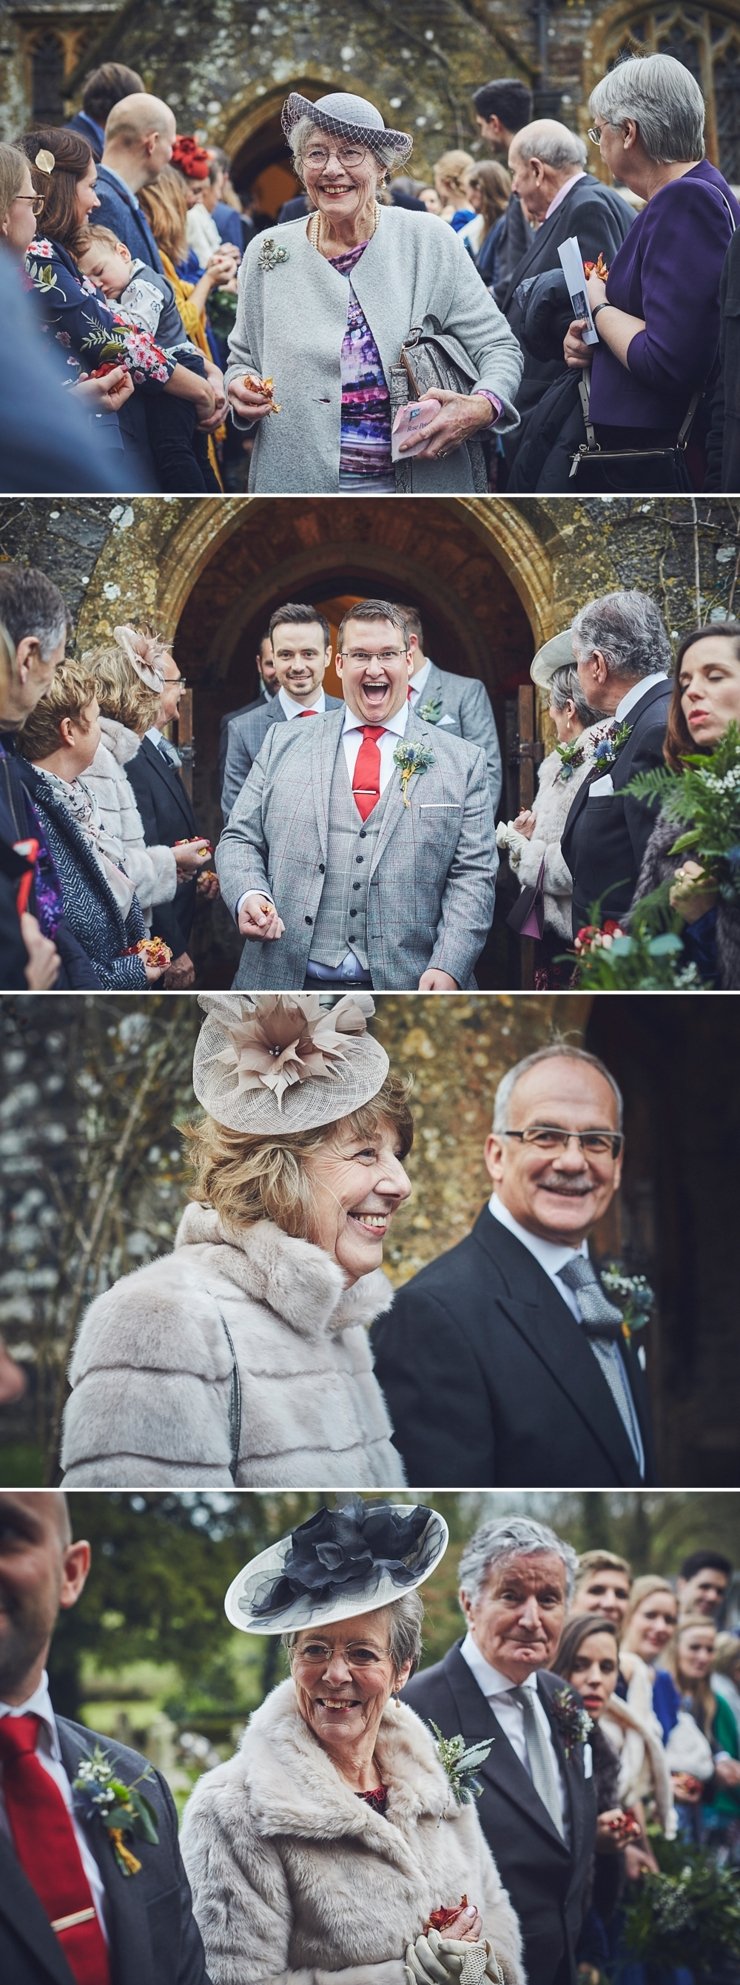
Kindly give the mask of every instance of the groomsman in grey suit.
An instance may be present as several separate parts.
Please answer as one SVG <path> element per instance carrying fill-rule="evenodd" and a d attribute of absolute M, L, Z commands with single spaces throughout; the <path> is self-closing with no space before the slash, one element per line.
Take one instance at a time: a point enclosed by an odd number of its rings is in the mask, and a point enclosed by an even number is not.
<path fill-rule="evenodd" d="M 336 665 L 344 690 L 344 708 L 315 721 L 272 725 L 222 836 L 216 858 L 223 896 L 247 942 L 234 985 L 259 990 L 355 986 L 428 991 L 468 988 L 493 915 L 496 855 L 485 759 L 482 749 L 421 720 L 408 704 L 412 659 L 402 610 L 386 601 L 366 601 L 351 610 L 341 624 Z"/>
<path fill-rule="evenodd" d="M 482 682 L 440 668 L 424 653 L 424 638 L 421 618 L 414 608 L 403 605 L 402 610 L 406 623 L 413 664 L 410 688 L 412 709 L 425 720 L 481 746 L 486 756 L 493 813 L 495 817 L 501 793 L 502 771 L 500 747 L 490 698 Z"/>
<path fill-rule="evenodd" d="M 260 639 L 255 657 L 260 692 L 245 705 L 226 712 L 220 720 L 218 754 L 219 786 L 223 786 L 228 740 L 229 726 L 234 719 L 269 703 L 277 691 L 278 685 L 275 673 L 270 635 L 266 632 Z"/>
<path fill-rule="evenodd" d="M 331 638 L 328 623 L 310 604 L 289 603 L 276 610 L 270 621 L 268 637 L 271 644 L 277 687 L 276 695 L 235 714 L 228 725 L 228 741 L 221 802 L 223 818 L 227 820 L 271 725 L 291 721 L 308 713 L 323 715 L 329 709 L 342 708 L 339 699 L 325 695 L 323 678 L 331 660 Z"/>

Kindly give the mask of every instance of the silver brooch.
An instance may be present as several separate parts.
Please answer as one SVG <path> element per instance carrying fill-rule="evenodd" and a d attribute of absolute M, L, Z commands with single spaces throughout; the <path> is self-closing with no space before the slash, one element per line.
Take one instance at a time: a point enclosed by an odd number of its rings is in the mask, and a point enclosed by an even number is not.
<path fill-rule="evenodd" d="M 288 250 L 282 246 L 277 245 L 272 237 L 265 237 L 262 241 L 258 260 L 260 267 L 266 270 L 270 270 L 280 263 L 286 262 L 288 258 Z"/>

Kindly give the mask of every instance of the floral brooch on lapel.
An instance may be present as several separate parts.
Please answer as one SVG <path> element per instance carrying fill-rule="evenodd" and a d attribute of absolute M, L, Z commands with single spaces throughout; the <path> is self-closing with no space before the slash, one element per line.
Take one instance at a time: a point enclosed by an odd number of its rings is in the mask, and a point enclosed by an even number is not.
<path fill-rule="evenodd" d="M 553 1702 L 553 1712 L 563 1743 L 566 1759 L 570 1762 L 576 1745 L 586 1745 L 593 1723 L 587 1711 L 579 1704 L 573 1691 L 566 1687 L 556 1692 Z"/>
<path fill-rule="evenodd" d="M 442 691 L 438 691 L 418 707 L 417 714 L 421 719 L 431 724 L 437 724 L 440 720 L 442 713 Z"/>
<path fill-rule="evenodd" d="M 609 1260 L 600 1270 L 600 1277 L 604 1290 L 623 1312 L 622 1331 L 628 1344 L 634 1332 L 643 1329 L 649 1322 L 655 1303 L 655 1295 L 645 1276 L 626 1273 L 622 1264 L 615 1260 Z"/>
<path fill-rule="evenodd" d="M 262 238 L 258 259 L 259 267 L 266 271 L 270 271 L 281 263 L 285 263 L 289 259 L 287 250 L 284 246 L 277 244 L 271 235 Z"/>
<path fill-rule="evenodd" d="M 116 1777 L 113 1764 L 97 1744 L 91 1757 L 81 1759 L 72 1785 L 75 1812 L 84 1823 L 99 1822 L 108 1834 L 117 1864 L 122 1874 L 128 1878 L 139 1873 L 142 1865 L 126 1843 L 129 1838 L 140 1839 L 150 1845 L 158 1845 L 159 1837 L 155 1811 L 148 1799 L 137 1789 L 142 1780 L 155 1776 L 150 1766 L 133 1785 L 128 1786 Z"/>
<path fill-rule="evenodd" d="M 429 745 L 422 741 L 414 743 L 401 739 L 394 749 L 393 762 L 399 768 L 404 806 L 409 807 L 408 787 L 412 777 L 417 774 L 421 776 L 427 768 L 435 763 L 434 755 Z"/>
<path fill-rule="evenodd" d="M 482 1741 L 468 1747 L 461 1733 L 449 1738 L 444 1738 L 438 1726 L 430 1718 L 430 1727 L 434 1735 L 438 1759 L 447 1777 L 455 1800 L 458 1805 L 468 1804 L 481 1797 L 484 1788 L 475 1774 L 487 1758 L 492 1747 L 493 1739 Z"/>
<path fill-rule="evenodd" d="M 615 763 L 617 756 L 631 734 L 632 726 L 626 722 L 607 726 L 593 749 L 593 765 L 601 773 L 607 770 Z"/>

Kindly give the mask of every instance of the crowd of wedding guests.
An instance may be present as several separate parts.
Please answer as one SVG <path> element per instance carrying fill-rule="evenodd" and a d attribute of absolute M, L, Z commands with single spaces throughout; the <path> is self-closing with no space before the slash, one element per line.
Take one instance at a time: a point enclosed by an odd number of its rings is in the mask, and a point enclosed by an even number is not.
<path fill-rule="evenodd" d="M 685 634 L 676 653 L 655 600 L 637 589 L 607 594 L 581 607 L 570 629 L 548 641 L 532 661 L 532 679 L 547 696 L 556 743 L 543 759 L 535 803 L 494 828 L 501 797 L 501 757 L 492 706 L 483 684 L 441 668 L 426 652 L 421 616 L 403 602 L 368 600 L 351 607 L 338 630 L 336 662 L 342 698 L 324 692 L 333 643 L 328 623 L 309 602 L 288 602 L 274 611 L 257 658 L 259 695 L 222 719 L 218 772 L 223 828 L 215 853 L 198 829 L 175 744 L 164 734 L 175 721 L 185 681 L 170 647 L 148 623 L 116 627 L 110 640 L 67 658 L 68 616 L 59 588 L 32 567 L 0 568 L 3 988 L 190 986 L 196 981 L 191 945 L 195 908 L 220 893 L 243 949 L 234 984 L 259 990 L 317 988 L 443 991 L 472 987 L 493 924 L 498 842 L 508 861 L 509 924 L 537 940 L 537 986 L 567 987 L 594 932 L 627 932 L 647 904 L 658 928 L 673 930 L 694 983 L 735 990 L 740 984 L 740 940 L 732 826 L 738 780 L 732 744 L 740 718 L 740 622 L 718 620 Z M 688 854 L 673 802 L 633 791 L 639 775 L 669 768 L 676 788 L 690 759 L 705 757 L 728 847 L 720 862 L 707 814 Z M 165 960 L 146 946 L 154 936 L 169 948 Z M 727 749 L 729 762 L 718 775 L 712 754 Z"/>
<path fill-rule="evenodd" d="M 698 1838 L 724 1870 L 737 1868 L 740 1804 L 739 1637 L 718 1626 L 732 1565 L 712 1547 L 691 1553 L 674 1581 L 653 1573 L 634 1580 L 624 1558 L 595 1548 L 582 1557 L 546 1524 L 514 1514 L 483 1522 L 465 1544 L 457 1571 L 464 1633 L 436 1665 L 423 1665 L 423 1582 L 432 1579 L 449 1543 L 445 1519 L 429 1505 L 345 1501 L 317 1512 L 236 1571 L 225 1598 L 228 1630 L 282 1637 L 287 1674 L 253 1713 L 235 1755 L 202 1774 L 185 1809 L 181 1852 L 174 1803 L 165 1778 L 138 1753 L 55 1711 L 47 1670 L 60 1608 L 70 1611 L 97 1574 L 88 1543 L 75 1535 L 62 1494 L 1 1492 L 0 1574 L 14 1605 L 14 1631 L 0 1643 L 0 1738 L 4 1816 L 0 1960 L 13 1985 L 35 1985 L 40 1968 L 82 1980 L 125 1974 L 136 1930 L 136 1976 L 151 1985 L 232 1985 L 236 1977 L 336 1980 L 338 1985 L 435 1985 L 462 1978 L 512 1985 L 649 1985 L 688 1985 L 706 1974 L 704 1947 L 670 1970 L 630 1951 L 630 1898 L 638 1887 L 649 1897 L 665 1841 L 684 1834 L 683 1886 Z M 738 1961 L 715 1934 L 715 1979 L 734 1985 Z M 657 1939 L 670 1911 L 663 1884 L 654 1918 Z"/>
<path fill-rule="evenodd" d="M 740 206 L 731 186 L 705 156 L 705 107 L 699 83 L 678 60 L 658 53 L 620 62 L 590 97 L 588 139 L 563 121 L 535 116 L 531 89 L 512 77 L 481 85 L 470 105 L 483 155 L 454 147 L 436 159 L 430 184 L 405 172 L 414 141 L 388 126 L 370 100 L 341 90 L 312 101 L 292 91 L 282 111 L 289 159 L 304 190 L 271 218 L 244 210 L 222 151 L 178 130 L 174 110 L 123 63 L 108 63 L 87 78 L 80 111 L 66 127 L 36 127 L 0 149 L 0 321 L 4 328 L 3 441 L 25 429 L 12 489 L 91 488 L 193 493 L 218 492 L 248 453 L 250 486 L 255 491 L 376 494 L 485 490 L 603 492 L 735 488 L 739 447 L 735 336 Z M 558 250 L 576 236 L 584 269 L 576 290 L 568 288 Z M 45 445 L 42 430 L 64 393 L 62 437 Z M 589 148 L 599 151 L 605 179 L 589 171 Z M 420 348 L 411 328 L 434 321 Z"/>

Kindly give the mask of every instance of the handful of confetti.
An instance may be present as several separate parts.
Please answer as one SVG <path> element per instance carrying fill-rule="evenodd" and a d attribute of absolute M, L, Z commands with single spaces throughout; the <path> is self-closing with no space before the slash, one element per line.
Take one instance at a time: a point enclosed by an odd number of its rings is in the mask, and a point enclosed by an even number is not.
<path fill-rule="evenodd" d="M 607 1823 L 608 1829 L 617 1839 L 620 1845 L 625 1845 L 629 1842 L 641 1838 L 641 1826 L 632 1809 L 626 1808 L 621 1812 L 614 1815 Z"/>
<path fill-rule="evenodd" d="M 594 274 L 601 280 L 605 282 L 608 278 L 609 270 L 600 251 L 597 260 L 584 262 L 584 271 L 587 278 Z"/>
<path fill-rule="evenodd" d="M 468 1900 L 467 1895 L 463 1895 L 460 1900 L 455 1906 L 447 1908 L 441 1907 L 431 1913 L 429 1918 L 424 1927 L 424 1933 L 428 1935 L 429 1929 L 435 1929 L 442 1935 L 452 1922 L 456 1921 L 462 1911 L 468 1907 Z"/>
<path fill-rule="evenodd" d="M 198 846 L 197 851 L 198 857 L 202 860 L 206 860 L 213 852 L 212 845 L 209 841 L 203 840 Z M 190 841 L 189 837 L 183 837 L 172 844 L 175 848 L 179 846 L 190 845 Z"/>
<path fill-rule="evenodd" d="M 272 377 L 260 377 L 250 373 L 244 375 L 243 384 L 248 390 L 261 396 L 270 401 L 268 413 L 280 413 L 281 407 L 273 400 L 273 386 L 274 382 Z"/>
<path fill-rule="evenodd" d="M 170 964 L 173 954 L 171 948 L 159 937 L 153 936 L 149 938 L 142 938 L 135 945 L 128 947 L 121 956 L 136 955 L 141 957 L 143 963 L 152 967 L 164 969 Z"/>

